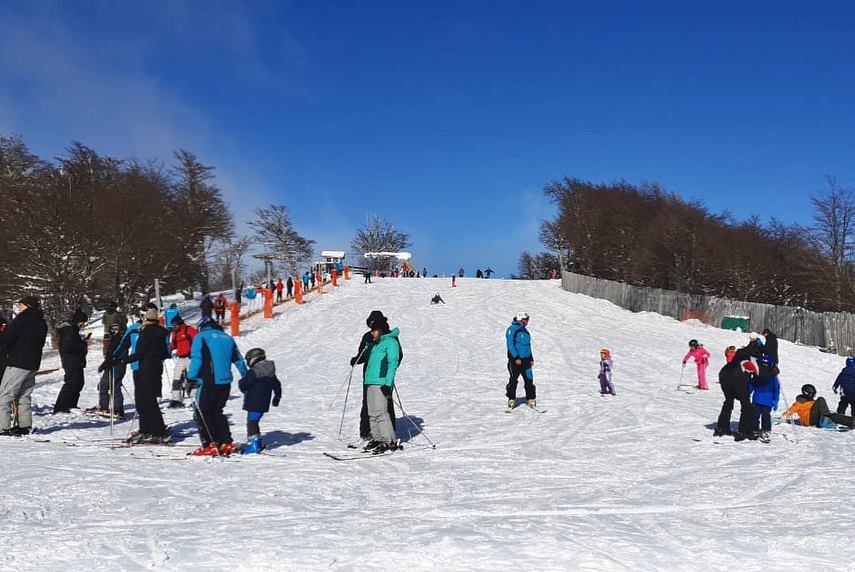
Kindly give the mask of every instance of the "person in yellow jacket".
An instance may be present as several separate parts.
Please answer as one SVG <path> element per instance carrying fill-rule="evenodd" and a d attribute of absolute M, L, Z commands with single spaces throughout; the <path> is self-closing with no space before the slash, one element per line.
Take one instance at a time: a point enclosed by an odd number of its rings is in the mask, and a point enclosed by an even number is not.
<path fill-rule="evenodd" d="M 816 388 L 811 384 L 804 384 L 801 389 L 801 393 L 789 409 L 782 414 L 782 419 L 786 419 L 797 414 L 803 426 L 828 427 L 830 422 L 855 429 L 855 418 L 835 413 L 830 411 L 824 397 L 816 397 Z"/>

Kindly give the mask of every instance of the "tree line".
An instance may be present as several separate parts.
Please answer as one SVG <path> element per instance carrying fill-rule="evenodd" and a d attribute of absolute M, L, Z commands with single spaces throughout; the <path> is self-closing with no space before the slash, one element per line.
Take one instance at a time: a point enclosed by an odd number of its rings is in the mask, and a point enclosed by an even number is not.
<path fill-rule="evenodd" d="M 559 208 L 556 218 L 542 223 L 539 238 L 548 251 L 540 254 L 522 252 L 519 263 L 519 278 L 543 278 L 561 266 L 573 272 L 638 285 L 785 306 L 799 306 L 818 311 L 855 311 L 855 265 L 855 194 L 829 176 L 824 191 L 812 197 L 813 221 L 809 226 L 785 222 L 772 218 L 765 223 L 757 216 L 738 221 L 732 213 L 712 213 L 702 202 L 685 200 L 653 183 L 634 185 L 624 182 L 598 184 L 568 177 L 545 185 L 544 193 Z"/>

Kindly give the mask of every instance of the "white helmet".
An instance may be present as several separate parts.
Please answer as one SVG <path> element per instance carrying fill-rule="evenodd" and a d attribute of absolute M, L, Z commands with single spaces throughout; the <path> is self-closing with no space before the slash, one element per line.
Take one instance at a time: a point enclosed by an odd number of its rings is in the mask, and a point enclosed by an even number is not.
<path fill-rule="evenodd" d="M 529 319 L 530 315 L 526 312 L 518 312 L 515 317 L 516 321 L 520 321 Z"/>

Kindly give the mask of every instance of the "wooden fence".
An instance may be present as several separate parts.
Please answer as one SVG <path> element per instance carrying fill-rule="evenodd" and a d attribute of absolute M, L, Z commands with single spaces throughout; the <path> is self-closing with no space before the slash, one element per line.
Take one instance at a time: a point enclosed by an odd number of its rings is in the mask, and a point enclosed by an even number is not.
<path fill-rule="evenodd" d="M 595 278 L 568 272 L 562 272 L 562 288 L 568 291 L 610 301 L 616 305 L 635 312 L 646 311 L 657 313 L 679 319 L 695 318 L 719 328 L 724 318 L 730 316 L 743 316 L 749 318 L 750 330 L 758 332 L 768 327 L 780 338 L 806 345 L 816 346 L 841 355 L 852 355 L 855 350 L 855 315 L 846 313 L 819 313 L 796 307 L 787 307 L 731 300 L 709 296 L 693 295 L 667 290 L 634 286 L 623 283 Z"/>

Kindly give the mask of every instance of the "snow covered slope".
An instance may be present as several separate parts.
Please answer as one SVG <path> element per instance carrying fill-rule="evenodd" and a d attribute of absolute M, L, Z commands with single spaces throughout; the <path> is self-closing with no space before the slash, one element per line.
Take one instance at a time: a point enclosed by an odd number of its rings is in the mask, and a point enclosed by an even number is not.
<path fill-rule="evenodd" d="M 282 315 L 239 340 L 242 350 L 261 345 L 275 361 L 286 390 L 281 406 L 262 419 L 262 429 L 278 456 L 219 460 L 186 459 L 182 446 L 163 450 L 164 457 L 153 457 L 153 449 L 111 450 L 92 441 L 109 435 L 105 422 L 77 416 L 47 416 L 62 379 L 59 372 L 38 378 L 36 423 L 50 443 L 0 440 L 0 551 L 5 569 L 28 570 L 568 570 L 762 570 L 796 563 L 804 567 L 855 568 L 855 550 L 852 546 L 855 434 L 776 425 L 772 442 L 712 443 L 711 430 L 722 398 L 717 384 L 706 394 L 676 391 L 688 338 L 698 338 L 713 354 L 710 375 L 715 379 L 725 345 L 745 343 L 745 336 L 649 314 L 633 314 L 605 302 L 561 291 L 557 282 L 517 282 L 465 279 L 453 291 L 445 279 L 388 280 L 369 285 L 352 282 L 298 309 L 289 304 Z M 405 409 L 437 447 L 430 450 L 423 436 L 409 436 L 407 419 L 398 421 L 406 449 L 388 457 L 340 463 L 323 456 L 322 451 L 342 451 L 356 436 L 360 387 L 352 386 L 343 439 L 337 439 L 344 383 L 369 311 L 381 309 L 400 330 L 405 357 L 397 381 Z M 549 410 L 542 415 L 523 406 L 504 414 L 506 377 L 504 331 L 515 311 L 530 312 L 539 406 Z M 835 407 L 830 387 L 843 359 L 781 341 L 784 396 L 792 400 L 801 384 L 811 380 Z M 613 350 L 617 397 L 598 396 L 598 352 L 603 346 Z M 189 444 L 197 444 L 189 411 L 166 414 Z M 228 405 L 236 438 L 244 435 L 241 400 L 236 396 Z M 90 366 L 81 405 L 95 403 L 96 373 Z M 439 290 L 448 305 L 429 306 L 429 298 Z M 116 429 L 126 434 L 128 421 Z"/>

